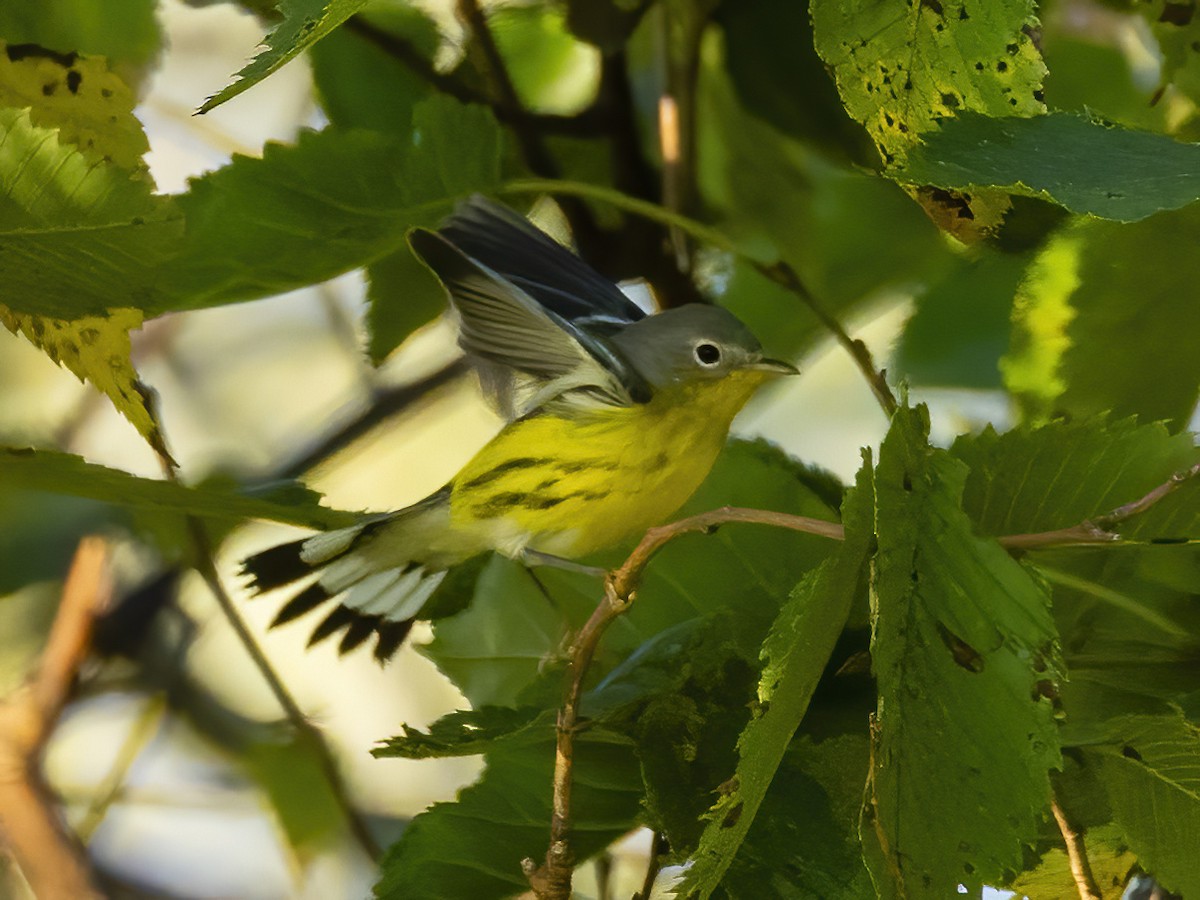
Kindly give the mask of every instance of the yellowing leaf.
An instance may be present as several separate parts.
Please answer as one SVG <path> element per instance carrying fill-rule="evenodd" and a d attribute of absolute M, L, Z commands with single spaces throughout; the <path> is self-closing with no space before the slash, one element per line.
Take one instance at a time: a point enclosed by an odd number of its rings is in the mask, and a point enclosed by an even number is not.
<path fill-rule="evenodd" d="M 58 363 L 103 392 L 158 453 L 170 458 L 130 357 L 129 331 L 142 325 L 143 312 L 133 308 L 96 309 L 88 295 L 106 285 L 117 287 L 113 294 L 135 299 L 148 289 L 152 268 L 175 236 L 168 226 L 169 203 L 152 195 L 153 186 L 141 158 L 149 145 L 133 112 L 132 91 L 99 59 L 23 45 L 3 47 L 0 57 L 0 106 L 15 107 L 0 111 L 0 212 L 5 213 L 0 231 L 2 298 L 18 309 L 0 306 L 0 320 L 11 332 L 22 334 Z M 84 316 L 39 315 L 18 311 L 32 293 L 52 308 L 87 310 Z M 46 271 L 64 273 L 57 283 L 47 279 L 31 291 L 28 274 Z"/>
<path fill-rule="evenodd" d="M 970 110 L 996 117 L 1041 115 L 1045 110 L 1041 88 L 1047 70 L 1033 37 L 1038 26 L 1031 0 L 812 0 L 814 35 L 817 52 L 832 70 L 847 113 L 866 127 L 888 166 L 903 166 L 908 153 L 920 144 L 922 135 L 936 130 L 940 121 Z M 914 190 L 913 195 L 937 223 L 964 241 L 974 240 L 996 229 L 1009 208 L 1006 195 L 998 191 L 940 191 L 933 195 Z"/>
<path fill-rule="evenodd" d="M 142 157 L 150 146 L 140 123 L 132 113 L 137 99 L 126 83 L 111 71 L 103 58 L 70 53 L 61 53 L 30 45 L 7 46 L 0 42 L 0 107 L 29 108 L 33 125 L 58 128 L 61 143 L 75 145 L 90 156 L 107 159 L 124 170 L 145 170 Z"/>
<path fill-rule="evenodd" d="M 66 320 L 21 314 L 0 306 L 0 320 L 10 331 L 21 334 L 82 380 L 88 381 L 110 398 L 117 409 L 130 421 L 157 452 L 170 459 L 163 437 L 149 407 L 149 392 L 140 381 L 131 361 L 129 331 L 142 325 L 142 312 L 136 309 L 113 309 L 108 316 L 90 316 L 73 320 Z"/>
<path fill-rule="evenodd" d="M 1066 330 L 1077 314 L 1070 299 L 1081 283 L 1079 272 L 1082 239 L 1077 233 L 1065 232 L 1055 236 L 1031 266 L 1016 296 L 1014 310 L 1014 343 L 1009 355 L 1000 362 L 1007 388 L 1043 417 L 1048 414 L 1052 402 L 1067 387 L 1058 370 L 1062 356 L 1071 343 Z"/>

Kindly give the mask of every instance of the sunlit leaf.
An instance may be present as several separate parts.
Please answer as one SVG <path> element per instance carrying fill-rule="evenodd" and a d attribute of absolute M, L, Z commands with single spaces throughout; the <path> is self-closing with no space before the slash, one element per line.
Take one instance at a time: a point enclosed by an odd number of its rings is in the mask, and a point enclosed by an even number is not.
<path fill-rule="evenodd" d="M 1192 850 L 1200 844 L 1200 731 L 1181 716 L 1130 716 L 1113 725 L 1118 726 L 1120 743 L 1088 753 L 1099 763 L 1114 812 L 1115 819 L 1143 867 L 1155 876 L 1167 889 L 1186 896 L 1200 891 L 1200 860 Z"/>
<path fill-rule="evenodd" d="M 1075 222 L 1054 236 L 1036 258 L 1017 294 L 1013 346 L 1002 364 L 1006 385 L 1021 401 L 1027 415 L 1036 420 L 1060 414 L 1085 417 L 1111 411 L 1120 416 L 1136 414 L 1146 420 L 1162 419 L 1180 425 L 1187 420 L 1200 394 L 1200 356 L 1190 351 L 1200 339 L 1200 309 L 1191 300 L 1190 287 L 1196 274 L 1190 262 L 1196 241 L 1200 239 L 1200 204 L 1160 214 L 1126 226 L 1088 218 Z"/>
<path fill-rule="evenodd" d="M 267 77 L 308 47 L 316 43 L 365 6 L 368 0 L 280 0 L 279 9 L 282 19 L 263 40 L 262 50 L 253 60 L 237 73 L 233 82 L 203 103 L 197 112 L 205 113 L 243 92 Z"/>

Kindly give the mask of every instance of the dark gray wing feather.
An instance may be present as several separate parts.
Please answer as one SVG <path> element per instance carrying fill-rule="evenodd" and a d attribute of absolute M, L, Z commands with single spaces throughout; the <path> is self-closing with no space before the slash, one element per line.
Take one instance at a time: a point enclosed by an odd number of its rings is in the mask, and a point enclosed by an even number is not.
<path fill-rule="evenodd" d="M 445 285 L 460 316 L 459 346 L 472 357 L 531 376 L 542 386 L 559 383 L 563 391 L 585 391 L 600 402 L 615 405 L 628 405 L 649 400 L 650 390 L 644 379 L 605 340 L 580 328 L 534 299 L 523 289 L 462 250 L 442 234 L 416 228 L 408 237 L 412 248 Z"/>
<path fill-rule="evenodd" d="M 613 282 L 600 275 L 586 263 L 508 207 L 476 195 L 460 205 L 439 229 L 440 233 L 465 253 L 523 290 L 542 306 L 578 326 L 586 327 L 589 320 L 621 325 L 645 318 L 645 312 L 625 296 Z"/>

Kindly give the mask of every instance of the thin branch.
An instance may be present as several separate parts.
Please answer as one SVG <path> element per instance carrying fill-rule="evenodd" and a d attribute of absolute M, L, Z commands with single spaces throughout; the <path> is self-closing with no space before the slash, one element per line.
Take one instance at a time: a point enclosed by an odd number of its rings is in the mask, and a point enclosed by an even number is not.
<path fill-rule="evenodd" d="M 1055 796 L 1051 803 L 1051 809 L 1065 844 L 1070 870 L 1074 879 L 1081 900 L 1103 900 L 1102 894 L 1092 872 L 1086 850 L 1083 834 L 1071 825 Z"/>
<path fill-rule="evenodd" d="M 584 680 L 599 643 L 608 627 L 633 604 L 640 579 L 653 556 L 666 544 L 685 533 L 710 533 L 727 523 L 752 523 L 784 528 L 838 540 L 844 539 L 844 528 L 840 523 L 770 511 L 732 507 L 725 507 L 648 530 L 621 566 L 607 573 L 604 596 L 573 640 L 568 658 L 564 696 L 558 713 L 550 841 L 544 861 L 540 865 L 528 858 L 521 865 L 538 900 L 568 900 L 575 857 L 571 844 L 571 799 L 573 780 L 574 738 L 578 727 Z M 1034 534 L 1016 535 L 996 539 L 1011 552 L 1074 543 L 1113 543 L 1121 538 L 1109 529 L 1144 512 L 1192 478 L 1200 476 L 1200 463 L 1175 475 L 1140 498 L 1072 528 Z M 1072 847 L 1066 825 L 1059 818 L 1070 853 Z M 1078 876 L 1082 898 L 1090 900 L 1082 885 Z"/>
<path fill-rule="evenodd" d="M 499 192 L 517 194 L 540 193 L 586 197 L 609 203 L 616 207 L 678 229 L 699 240 L 742 259 L 764 276 L 797 296 L 849 354 L 862 373 L 883 411 L 890 418 L 898 408 L 898 404 L 886 380 L 886 372 L 876 367 L 871 354 L 864 342 L 850 337 L 838 320 L 821 305 L 791 265 L 781 259 L 768 264 L 744 253 L 725 235 L 692 219 L 653 203 L 626 195 L 610 188 L 578 182 L 541 179 L 522 179 L 505 184 Z"/>
<path fill-rule="evenodd" d="M 543 134 L 554 134 L 581 137 L 602 137 L 608 130 L 607 116 L 602 105 L 597 103 L 571 115 L 562 115 L 532 112 L 520 107 L 512 108 L 488 97 L 453 72 L 444 72 L 436 68 L 433 62 L 412 43 L 403 37 L 379 27 L 359 14 L 349 18 L 343 26 L 398 61 L 439 91 L 464 103 L 475 103 L 489 106 L 497 118 L 505 124 L 533 129 Z"/>
<path fill-rule="evenodd" d="M 782 259 L 768 265 L 750 260 L 760 273 L 796 295 L 809 309 L 849 354 L 862 373 L 881 408 L 890 419 L 898 408 L 898 404 L 886 380 L 886 371 L 876 367 L 869 349 L 863 341 L 851 338 L 837 319 L 820 304 L 792 266 Z"/>
<path fill-rule="evenodd" d="M 346 821 L 351 833 L 366 854 L 377 862 L 383 853 L 381 848 L 352 802 L 333 753 L 319 730 L 310 722 L 273 668 L 239 613 L 232 599 L 225 590 L 215 566 L 213 550 L 201 521 L 189 515 L 187 525 L 196 556 L 195 566 L 208 586 L 227 620 L 291 725 L 303 739 L 307 739 L 317 755 L 320 766 L 333 796 Z"/>
<path fill-rule="evenodd" d="M 475 0 L 456 0 L 456 10 L 473 38 L 485 71 L 496 92 L 496 107 L 512 110 L 522 110 L 523 106 L 483 11 Z M 550 153 L 540 133 L 529 125 L 527 118 L 517 117 L 510 122 L 514 134 L 530 169 L 541 177 L 557 177 L 560 171 L 558 163 Z"/>
<path fill-rule="evenodd" d="M 570 842 L 574 747 L 584 680 L 600 640 L 607 629 L 633 602 L 637 585 L 649 561 L 665 544 L 682 535 L 696 532 L 711 533 L 726 523 L 753 523 L 780 527 L 840 540 L 845 532 L 840 524 L 812 518 L 776 512 L 732 507 L 726 507 L 649 530 L 623 564 L 606 577 L 604 597 L 573 641 L 568 660 L 564 698 L 558 714 L 557 726 L 550 842 L 543 864 L 539 866 L 531 859 L 524 860 L 522 866 L 536 896 L 541 900 L 565 900 L 569 897 L 575 856 Z"/>
<path fill-rule="evenodd" d="M 665 834 L 656 830 L 653 836 L 646 873 L 643 880 L 643 884 L 640 892 L 634 895 L 633 900 L 650 900 L 654 884 L 661 869 L 662 858 L 669 851 L 669 843 Z"/>
<path fill-rule="evenodd" d="M 470 369 L 464 358 L 459 357 L 417 382 L 390 387 L 377 392 L 366 409 L 339 426 L 309 449 L 275 469 L 270 478 L 298 478 L 388 419 L 411 407 L 436 391 L 467 374 Z"/>
<path fill-rule="evenodd" d="M 87 653 L 96 616 L 107 604 L 111 596 L 107 542 L 96 536 L 81 540 L 63 589 L 63 595 L 38 669 L 30 684 L 0 704 L 0 838 L 9 848 L 36 896 L 50 900 L 84 900 L 101 897 L 93 883 L 84 850 L 62 825 L 54 798 L 37 771 L 40 754 L 65 704 Z"/>
<path fill-rule="evenodd" d="M 166 709 L 166 700 L 161 696 L 152 696 L 140 712 L 119 749 L 113 765 L 92 797 L 86 811 L 74 830 L 81 841 L 87 845 L 112 806 L 121 795 L 123 786 L 134 763 L 151 740 L 157 733 Z"/>
<path fill-rule="evenodd" d="M 1000 544 L 1010 551 L 1018 551 L 1059 546 L 1122 543 L 1122 538 L 1116 529 L 1123 523 L 1145 512 L 1188 482 L 1200 476 L 1200 462 L 1189 468 L 1175 473 L 1168 479 L 1139 498 L 1119 506 L 1108 512 L 1067 528 L 1038 533 L 1011 535 L 997 538 Z"/>

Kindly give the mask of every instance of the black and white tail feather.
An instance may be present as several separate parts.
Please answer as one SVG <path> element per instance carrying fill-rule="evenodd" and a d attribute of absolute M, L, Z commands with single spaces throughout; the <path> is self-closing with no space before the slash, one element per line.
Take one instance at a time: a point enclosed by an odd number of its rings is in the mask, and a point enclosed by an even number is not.
<path fill-rule="evenodd" d="M 338 650 L 341 655 L 354 650 L 375 635 L 374 656 L 383 663 L 396 653 L 422 610 L 446 576 L 446 569 L 412 560 L 398 564 L 389 553 L 383 560 L 371 550 L 385 530 L 393 541 L 397 532 L 412 531 L 418 540 L 422 515 L 447 502 L 448 492 L 443 490 L 417 505 L 395 513 L 370 517 L 354 525 L 272 547 L 246 559 L 241 569 L 254 593 L 264 593 L 313 579 L 281 608 L 269 627 L 284 625 L 322 606 L 333 604 L 309 637 L 309 647 L 343 631 Z"/>

